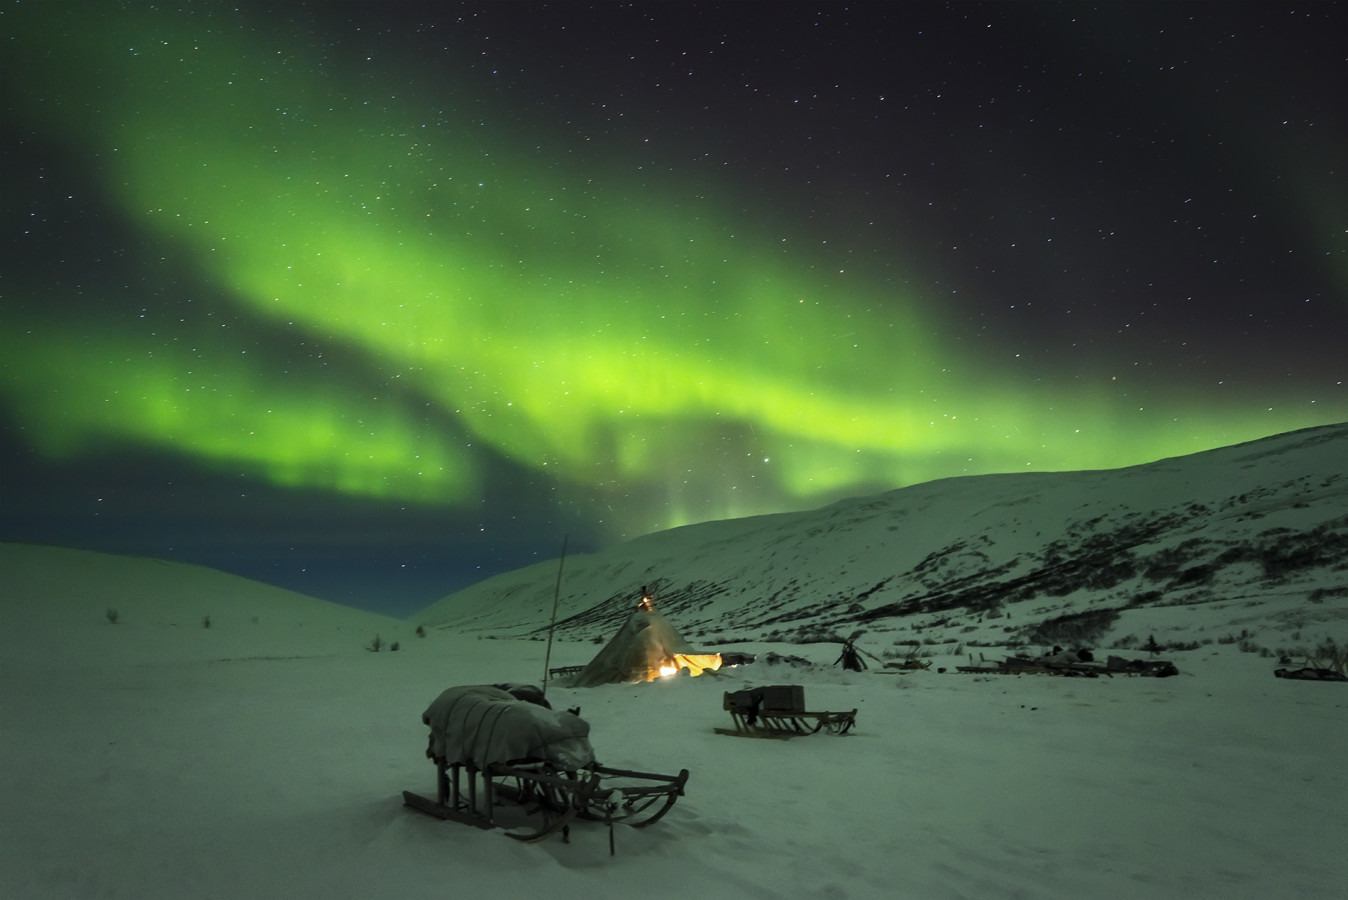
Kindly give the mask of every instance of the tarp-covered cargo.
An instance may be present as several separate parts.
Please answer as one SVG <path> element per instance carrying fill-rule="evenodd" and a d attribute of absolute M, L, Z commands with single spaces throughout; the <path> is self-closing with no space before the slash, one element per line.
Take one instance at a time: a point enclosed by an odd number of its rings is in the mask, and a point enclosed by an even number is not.
<path fill-rule="evenodd" d="M 593 763 L 594 755 L 588 738 L 589 724 L 573 713 L 553 710 L 537 704 L 520 700 L 504 689 L 486 685 L 451 687 L 437 697 L 423 715 L 423 722 L 432 729 L 427 756 L 449 764 L 464 763 L 484 768 L 489 765 L 534 760 L 551 762 L 559 769 L 570 771 Z"/>

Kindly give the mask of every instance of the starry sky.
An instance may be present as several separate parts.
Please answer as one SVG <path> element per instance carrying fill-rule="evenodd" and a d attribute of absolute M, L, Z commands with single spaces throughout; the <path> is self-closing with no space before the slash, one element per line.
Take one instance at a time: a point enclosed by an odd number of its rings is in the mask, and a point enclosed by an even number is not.
<path fill-rule="evenodd" d="M 486 576 L 536 562 L 692 522 L 795 509 L 953 475 L 1121 467 L 1348 418 L 1348 205 L 1343 3 L 189 3 L 6 2 L 0 9 L 0 225 L 0 538 L 197 562 L 343 603 L 403 616 Z"/>

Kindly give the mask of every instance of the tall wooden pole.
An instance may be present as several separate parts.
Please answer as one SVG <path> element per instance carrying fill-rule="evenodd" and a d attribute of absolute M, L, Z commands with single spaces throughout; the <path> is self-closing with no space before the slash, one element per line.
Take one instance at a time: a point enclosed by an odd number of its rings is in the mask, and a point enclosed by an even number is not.
<path fill-rule="evenodd" d="M 560 586 L 569 537 L 565 534 L 562 548 L 554 594 L 554 601 L 551 620 L 549 629 L 542 685 L 542 692 L 545 699 L 550 671 L 550 657 L 560 592 Z"/>

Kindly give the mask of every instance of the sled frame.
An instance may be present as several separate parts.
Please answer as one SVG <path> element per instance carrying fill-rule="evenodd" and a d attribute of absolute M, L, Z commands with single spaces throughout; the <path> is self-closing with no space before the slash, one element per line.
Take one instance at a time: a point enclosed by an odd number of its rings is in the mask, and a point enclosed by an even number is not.
<path fill-rule="evenodd" d="M 716 733 L 737 736 L 788 739 L 793 737 L 818 733 L 822 731 L 837 735 L 847 734 L 855 725 L 856 709 L 846 712 L 812 712 L 797 710 L 780 710 L 761 708 L 755 712 L 733 703 L 730 693 L 725 693 L 722 707 L 731 714 L 734 729 L 716 728 Z"/>
<path fill-rule="evenodd" d="M 637 828 L 649 826 L 665 815 L 683 793 L 689 774 L 687 768 L 672 776 L 594 765 L 573 771 L 560 770 L 546 762 L 528 760 L 479 767 L 470 763 L 448 763 L 437 759 L 437 800 L 404 790 L 404 805 L 439 818 L 486 829 L 519 825 L 498 826 L 496 809 L 509 805 L 521 809 L 528 816 L 541 815 L 539 825 L 526 825 L 524 831 L 505 831 L 507 836 L 525 842 L 540 842 L 560 832 L 569 841 L 569 827 L 576 818 L 602 822 L 608 826 L 610 854 L 615 853 L 613 824 L 624 824 Z"/>

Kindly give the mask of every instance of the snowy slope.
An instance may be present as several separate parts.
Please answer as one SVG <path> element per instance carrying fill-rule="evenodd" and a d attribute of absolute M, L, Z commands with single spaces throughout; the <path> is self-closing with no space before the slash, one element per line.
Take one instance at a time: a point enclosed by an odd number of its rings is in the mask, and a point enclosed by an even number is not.
<path fill-rule="evenodd" d="M 145 652 L 162 661 L 166 654 L 183 659 L 285 656 L 300 652 L 316 656 L 340 652 L 372 641 L 377 634 L 383 642 L 406 641 L 413 628 L 392 618 L 331 603 L 200 566 L 61 548 L 0 543 L 0 644 L 7 664 L 21 665 L 49 658 L 68 636 L 95 624 L 117 629 L 100 651 L 99 658 L 138 659 Z M 93 661 L 81 658 L 74 661 L 82 665 Z"/>
<path fill-rule="evenodd" d="M 707 523 L 650 535 L 595 555 L 565 559 L 556 633 L 579 641 L 608 636 L 625 616 L 641 584 L 656 586 L 659 605 L 689 636 L 707 643 L 762 637 L 802 641 L 866 629 L 873 648 L 921 644 L 1019 645 L 1052 642 L 1055 635 L 1084 635 L 1087 642 L 1137 639 L 1139 630 L 1152 629 L 1171 642 L 1207 640 L 1254 629 L 1291 640 L 1303 630 L 1338 629 L 1348 603 L 1348 426 L 1342 423 L 1121 470 L 965 477 L 932 482 L 807 512 Z M 412 618 L 431 627 L 496 635 L 537 636 L 547 630 L 559 566 L 553 560 L 494 578 L 445 598 Z M 1186 619 L 1174 611 L 1203 605 L 1216 608 L 1216 615 Z"/>

